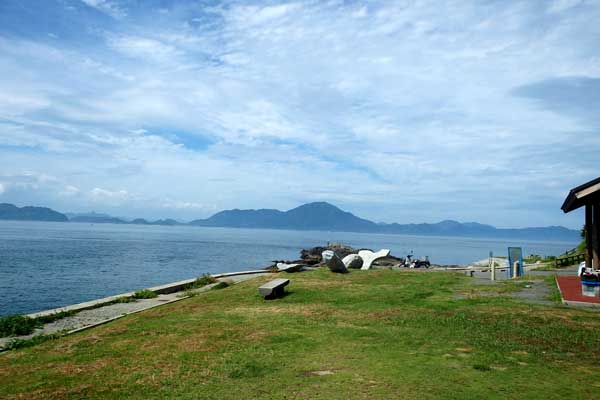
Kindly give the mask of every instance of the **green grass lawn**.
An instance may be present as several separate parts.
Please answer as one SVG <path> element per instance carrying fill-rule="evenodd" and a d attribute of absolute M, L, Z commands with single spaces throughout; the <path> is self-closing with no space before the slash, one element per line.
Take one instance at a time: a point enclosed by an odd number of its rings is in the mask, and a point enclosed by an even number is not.
<path fill-rule="evenodd" d="M 356 271 L 343 275 L 320 271 L 290 275 L 289 296 L 267 302 L 257 294 L 257 286 L 272 277 L 260 278 L 130 316 L 90 330 L 37 345 L 0 354 L 0 398 L 47 399 L 79 398 L 186 399 L 419 399 L 436 398 L 459 399 L 505 398 L 524 399 L 587 399 L 600 398 L 600 314 L 591 311 L 523 304 L 506 297 L 490 296 L 490 288 L 473 286 L 468 278 L 458 274 L 387 271 Z"/>

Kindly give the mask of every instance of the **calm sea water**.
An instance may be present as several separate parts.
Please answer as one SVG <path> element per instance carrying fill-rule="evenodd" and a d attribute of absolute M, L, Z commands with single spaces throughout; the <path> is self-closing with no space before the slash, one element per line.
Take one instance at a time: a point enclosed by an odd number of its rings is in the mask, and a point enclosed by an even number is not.
<path fill-rule="evenodd" d="M 389 248 L 395 256 L 404 256 L 412 250 L 417 257 L 427 255 L 434 264 L 464 264 L 487 257 L 489 251 L 505 255 L 507 246 L 521 246 L 526 254 L 558 255 L 577 243 L 514 241 L 458 238 L 331 232 L 148 226 L 99 224 L 0 221 L 0 316 L 16 313 L 30 313 L 198 276 L 204 273 L 232 272 L 267 266 L 272 259 L 298 259 L 299 250 L 331 242 L 342 242 L 356 247 Z"/>

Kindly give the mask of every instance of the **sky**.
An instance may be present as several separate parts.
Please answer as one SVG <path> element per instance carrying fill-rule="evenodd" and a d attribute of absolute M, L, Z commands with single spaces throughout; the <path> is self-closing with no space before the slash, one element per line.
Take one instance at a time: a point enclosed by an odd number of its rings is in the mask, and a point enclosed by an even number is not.
<path fill-rule="evenodd" d="M 63 212 L 104 212 L 118 216 L 191 220 L 232 208 L 273 208 L 286 210 L 307 202 L 327 201 L 362 217 L 381 222 L 435 222 L 446 219 L 487 223 L 502 227 L 561 225 L 579 229 L 583 223 L 581 210 L 566 215 L 559 209 L 569 189 L 600 175 L 600 1 L 573 0 L 543 1 L 325 1 L 1 0 L 0 5 L 0 202 L 51 207 Z"/>

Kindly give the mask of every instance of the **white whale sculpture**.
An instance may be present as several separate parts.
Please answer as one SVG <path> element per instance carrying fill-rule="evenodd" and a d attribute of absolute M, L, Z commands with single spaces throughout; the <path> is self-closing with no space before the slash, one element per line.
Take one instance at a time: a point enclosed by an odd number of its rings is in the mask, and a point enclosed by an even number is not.
<path fill-rule="evenodd" d="M 386 257 L 390 254 L 390 249 L 382 249 L 377 252 L 373 252 L 369 250 L 359 250 L 358 255 L 363 259 L 363 264 L 360 270 L 370 270 L 371 266 L 374 261 L 381 258 Z"/>
<path fill-rule="evenodd" d="M 363 259 L 357 254 L 350 254 L 348 255 L 342 259 L 342 261 L 346 267 L 346 268 L 353 269 L 359 269 L 362 267 L 363 263 Z"/>

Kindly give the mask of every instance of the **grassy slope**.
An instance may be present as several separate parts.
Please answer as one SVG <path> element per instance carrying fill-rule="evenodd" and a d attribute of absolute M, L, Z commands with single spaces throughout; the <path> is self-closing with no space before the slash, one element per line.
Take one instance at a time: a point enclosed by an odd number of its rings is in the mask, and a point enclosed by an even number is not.
<path fill-rule="evenodd" d="M 326 399 L 419 398 L 523 398 L 557 399 L 593 398 L 600 390 L 599 373 L 600 315 L 589 311 L 527 305 L 501 297 L 477 296 L 479 288 L 469 286 L 467 278 L 454 274 L 386 271 L 353 272 L 346 275 L 334 275 L 325 270 L 291 275 L 290 295 L 267 303 L 258 296 L 256 288 L 261 281 L 255 280 L 127 317 L 89 331 L 0 355 L 0 398 L 117 398 L 246 399 L 321 398 Z M 332 370 L 332 375 L 314 376 L 310 371 Z"/>

